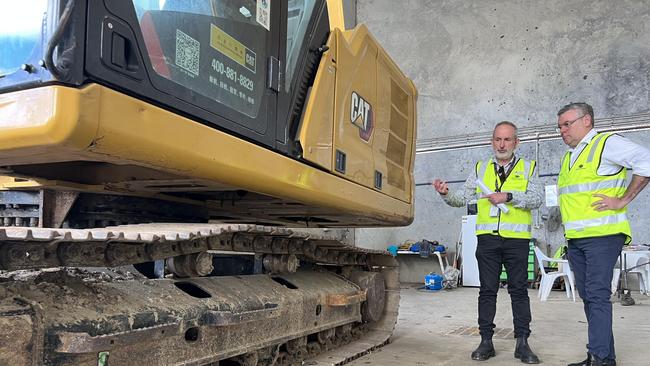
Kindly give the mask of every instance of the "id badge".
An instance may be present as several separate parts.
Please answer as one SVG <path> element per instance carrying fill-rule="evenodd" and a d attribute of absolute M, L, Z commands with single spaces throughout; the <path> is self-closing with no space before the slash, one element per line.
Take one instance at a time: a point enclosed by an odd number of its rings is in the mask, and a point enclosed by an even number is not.
<path fill-rule="evenodd" d="M 499 215 L 499 211 L 498 207 L 494 206 L 495 205 L 490 205 L 490 217 L 497 217 Z"/>

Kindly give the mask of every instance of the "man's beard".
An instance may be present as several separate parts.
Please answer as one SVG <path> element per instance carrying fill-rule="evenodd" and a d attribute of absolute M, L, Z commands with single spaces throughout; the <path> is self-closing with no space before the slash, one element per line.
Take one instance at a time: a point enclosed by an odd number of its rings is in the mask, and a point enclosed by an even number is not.
<path fill-rule="evenodd" d="M 495 152 L 495 155 L 498 160 L 509 160 L 511 159 L 513 155 L 513 151 L 509 151 L 501 153 L 499 152 Z"/>

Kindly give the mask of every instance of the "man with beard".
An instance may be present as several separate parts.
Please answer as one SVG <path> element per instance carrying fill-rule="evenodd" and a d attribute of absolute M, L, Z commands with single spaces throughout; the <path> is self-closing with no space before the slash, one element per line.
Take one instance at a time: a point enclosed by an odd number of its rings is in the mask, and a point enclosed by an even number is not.
<path fill-rule="evenodd" d="M 514 331 L 516 342 L 514 357 L 528 364 L 536 364 L 540 362 L 527 343 L 530 332 L 531 313 L 527 287 L 527 279 L 529 244 L 532 234 L 532 217 L 531 210 L 539 207 L 542 202 L 542 193 L 534 174 L 536 162 L 516 157 L 514 153 L 519 143 L 517 136 L 517 128 L 512 122 L 502 121 L 497 124 L 493 130 L 492 145 L 494 156 L 477 163 L 462 189 L 455 191 L 450 191 L 447 183 L 438 179 L 434 179 L 433 186 L 449 206 L 460 207 L 473 200 L 477 200 L 478 214 L 476 224 L 477 245 L 476 254 L 479 269 L 480 287 L 478 302 L 478 320 L 481 342 L 477 349 L 470 355 L 473 360 L 484 361 L 496 355 L 492 341 L 495 325 L 496 302 L 502 266 L 505 266 L 513 315 Z M 485 188 L 494 193 L 487 193 Z M 485 186 L 481 189 L 480 182 Z"/>

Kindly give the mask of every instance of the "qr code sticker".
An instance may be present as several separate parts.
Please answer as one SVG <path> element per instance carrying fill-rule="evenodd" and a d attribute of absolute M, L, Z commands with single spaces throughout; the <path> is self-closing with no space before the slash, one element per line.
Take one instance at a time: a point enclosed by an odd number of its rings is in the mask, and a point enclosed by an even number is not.
<path fill-rule="evenodd" d="M 257 0 L 256 13 L 256 21 L 261 25 L 268 30 L 270 30 L 270 0 Z"/>
<path fill-rule="evenodd" d="M 259 23 L 265 26 L 265 25 L 269 23 L 269 21 L 267 13 L 263 11 L 262 11 L 258 13 L 257 14 L 257 19 L 258 23 Z"/>
<path fill-rule="evenodd" d="M 199 75 L 199 67 L 200 43 L 192 37 L 177 29 L 176 34 L 176 65 L 195 75 Z"/>

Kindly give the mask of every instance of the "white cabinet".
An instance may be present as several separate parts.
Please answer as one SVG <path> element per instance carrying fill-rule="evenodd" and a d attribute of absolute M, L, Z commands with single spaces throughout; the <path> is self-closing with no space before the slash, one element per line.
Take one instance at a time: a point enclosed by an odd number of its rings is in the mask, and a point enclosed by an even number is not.
<path fill-rule="evenodd" d="M 461 236 L 462 250 L 461 248 L 462 272 L 462 285 L 466 287 L 476 287 L 480 286 L 480 281 L 479 277 L 478 264 L 475 255 L 477 244 L 477 238 L 475 234 L 476 219 L 476 215 L 467 215 L 462 217 Z"/>

